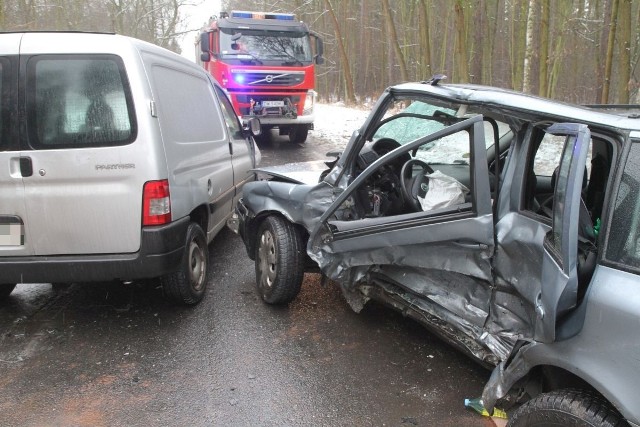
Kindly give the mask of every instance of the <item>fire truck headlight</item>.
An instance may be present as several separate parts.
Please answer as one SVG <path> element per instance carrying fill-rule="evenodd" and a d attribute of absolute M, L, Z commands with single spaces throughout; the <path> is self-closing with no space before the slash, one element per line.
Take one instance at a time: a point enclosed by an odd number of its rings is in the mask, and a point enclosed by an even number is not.
<path fill-rule="evenodd" d="M 308 91 L 307 96 L 306 94 L 304 106 L 303 108 L 304 110 L 303 114 L 310 114 L 312 113 L 316 95 L 315 91 Z"/>
<path fill-rule="evenodd" d="M 239 74 L 234 76 L 234 79 L 237 84 L 244 84 L 245 80 L 245 76 L 243 75 Z"/>

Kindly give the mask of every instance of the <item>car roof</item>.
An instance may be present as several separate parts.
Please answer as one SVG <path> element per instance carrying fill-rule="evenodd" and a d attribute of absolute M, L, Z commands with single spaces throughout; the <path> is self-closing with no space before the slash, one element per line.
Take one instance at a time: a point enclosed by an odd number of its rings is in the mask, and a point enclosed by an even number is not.
<path fill-rule="evenodd" d="M 634 115 L 621 115 L 620 111 L 611 112 L 599 110 L 539 97 L 506 89 L 486 86 L 467 84 L 432 84 L 416 82 L 396 85 L 389 89 L 393 92 L 422 92 L 441 99 L 464 104 L 484 105 L 497 110 L 507 109 L 532 120 L 548 120 L 583 123 L 603 128 L 625 129 L 631 131 L 640 131 L 640 116 Z"/>

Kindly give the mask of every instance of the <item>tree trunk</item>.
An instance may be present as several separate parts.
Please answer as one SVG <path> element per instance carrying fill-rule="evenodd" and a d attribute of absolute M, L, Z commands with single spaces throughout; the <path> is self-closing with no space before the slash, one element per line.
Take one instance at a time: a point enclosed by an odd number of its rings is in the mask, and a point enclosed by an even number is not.
<path fill-rule="evenodd" d="M 329 14 L 332 20 L 334 27 L 334 31 L 338 47 L 344 74 L 344 82 L 346 102 L 351 104 L 355 103 L 355 96 L 353 86 L 353 81 L 350 69 L 349 60 L 344 45 L 339 25 L 330 0 L 324 0 Z"/>
<path fill-rule="evenodd" d="M 613 59 L 617 23 L 618 9 L 619 0 L 612 0 L 611 16 L 608 40 L 608 44 L 605 63 L 605 67 L 602 93 L 600 102 L 604 104 L 608 103 Z"/>
<path fill-rule="evenodd" d="M 455 46 L 456 72 L 455 76 L 457 76 L 456 81 L 462 83 L 469 83 L 469 77 L 466 50 L 466 33 L 464 13 L 464 0 L 456 0 L 455 6 L 456 38 Z"/>
<path fill-rule="evenodd" d="M 382 0 L 383 12 L 386 22 L 390 41 L 393 51 L 398 62 L 400 67 L 401 81 L 405 82 L 409 80 L 408 72 L 407 69 L 403 53 L 400 47 L 396 30 L 395 25 L 393 20 L 393 16 L 390 9 L 388 0 Z"/>
<path fill-rule="evenodd" d="M 431 42 L 430 37 L 430 24 L 427 0 L 420 0 L 419 14 L 420 16 L 419 24 L 420 30 L 420 40 L 421 62 L 421 69 L 422 75 L 419 79 L 429 79 L 434 73 L 432 67 L 431 50 L 430 46 Z"/>
<path fill-rule="evenodd" d="M 526 93 L 532 93 L 533 85 L 532 86 L 533 72 L 534 42 L 534 24 L 536 19 L 537 5 L 537 0 L 529 0 L 529 4 L 527 18 L 525 41 L 525 53 L 523 65 L 523 83 L 522 90 Z"/>
<path fill-rule="evenodd" d="M 618 18 L 620 25 L 618 37 L 619 56 L 617 63 L 619 71 L 618 87 L 617 92 L 617 102 L 621 104 L 629 104 L 629 88 L 631 76 L 631 0 L 619 0 L 619 5 Z"/>
<path fill-rule="evenodd" d="M 538 79 L 538 95 L 548 97 L 548 76 L 549 54 L 549 31 L 550 9 L 549 0 L 541 0 L 540 38 L 540 47 Z"/>

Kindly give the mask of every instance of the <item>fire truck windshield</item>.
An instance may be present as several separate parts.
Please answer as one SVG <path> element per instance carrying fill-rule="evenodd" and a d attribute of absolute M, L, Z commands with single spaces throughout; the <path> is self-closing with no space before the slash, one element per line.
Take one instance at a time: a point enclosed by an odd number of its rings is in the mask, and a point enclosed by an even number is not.
<path fill-rule="evenodd" d="M 241 34 L 236 30 L 232 32 L 220 31 L 220 55 L 222 59 L 230 59 L 247 60 L 260 63 L 268 63 L 282 65 L 304 65 L 312 62 L 312 53 L 308 34 L 295 32 L 242 30 Z"/>

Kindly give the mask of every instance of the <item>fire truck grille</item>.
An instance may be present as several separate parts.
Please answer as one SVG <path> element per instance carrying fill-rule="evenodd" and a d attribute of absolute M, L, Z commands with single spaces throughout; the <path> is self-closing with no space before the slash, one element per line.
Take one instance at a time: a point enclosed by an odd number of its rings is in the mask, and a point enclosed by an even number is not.
<path fill-rule="evenodd" d="M 247 86 L 294 86 L 302 83 L 305 77 L 304 72 L 284 72 L 274 71 L 272 72 L 258 72 L 234 73 L 234 79 L 237 81 L 242 80 L 242 83 Z"/>

